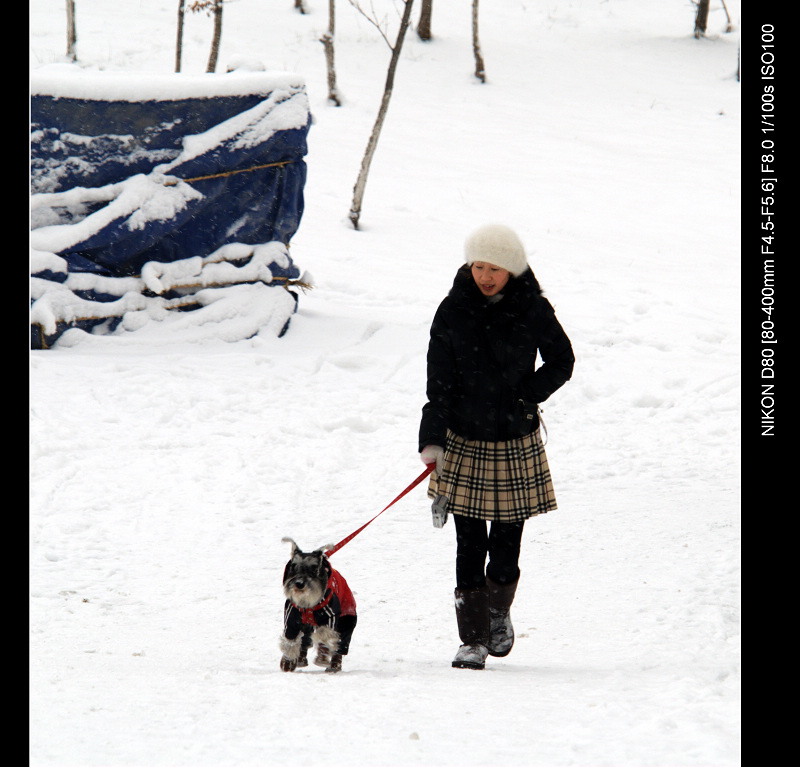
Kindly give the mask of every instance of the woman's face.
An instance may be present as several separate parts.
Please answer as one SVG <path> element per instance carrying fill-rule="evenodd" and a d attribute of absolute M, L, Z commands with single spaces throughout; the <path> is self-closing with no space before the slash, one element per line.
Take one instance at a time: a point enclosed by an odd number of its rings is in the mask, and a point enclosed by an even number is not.
<path fill-rule="evenodd" d="M 490 297 L 495 295 L 501 291 L 506 285 L 510 277 L 510 272 L 502 268 L 489 263 L 476 261 L 472 263 L 471 272 L 476 284 L 484 296 Z"/>

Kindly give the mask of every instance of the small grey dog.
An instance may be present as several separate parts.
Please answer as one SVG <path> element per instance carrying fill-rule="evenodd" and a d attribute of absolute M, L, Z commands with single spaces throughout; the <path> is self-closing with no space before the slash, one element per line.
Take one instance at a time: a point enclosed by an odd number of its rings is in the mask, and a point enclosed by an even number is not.
<path fill-rule="evenodd" d="M 280 645 L 282 653 L 280 668 L 287 673 L 308 665 L 307 653 L 312 644 L 316 644 L 317 652 L 314 663 L 332 674 L 342 670 L 342 656 L 348 654 L 350 642 L 357 620 L 355 599 L 346 581 L 330 564 L 325 552 L 333 550 L 333 546 L 324 546 L 309 553 L 301 551 L 292 538 L 282 538 L 283 542 L 291 543 L 291 556 L 284 569 L 283 588 L 286 599 L 284 611 L 284 627 Z"/>

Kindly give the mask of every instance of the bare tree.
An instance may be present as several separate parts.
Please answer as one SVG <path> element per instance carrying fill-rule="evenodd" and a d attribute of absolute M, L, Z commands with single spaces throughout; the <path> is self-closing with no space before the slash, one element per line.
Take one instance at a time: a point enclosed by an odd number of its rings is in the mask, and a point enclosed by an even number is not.
<path fill-rule="evenodd" d="M 297 10 L 302 14 L 306 14 L 306 10 L 305 9 L 303 0 L 294 0 L 294 5 Z"/>
<path fill-rule="evenodd" d="M 320 40 L 324 46 L 326 59 L 328 90 L 328 100 L 332 102 L 339 107 L 341 103 L 337 93 L 336 78 L 336 74 L 334 58 L 335 13 L 335 0 L 329 0 L 329 17 L 328 30 L 323 35 Z"/>
<path fill-rule="evenodd" d="M 69 60 L 74 62 L 77 58 L 76 51 L 76 45 L 77 39 L 75 17 L 75 4 L 74 0 L 66 0 L 67 24 L 67 56 Z"/>
<path fill-rule="evenodd" d="M 216 72 L 216 68 L 222 31 L 223 0 L 212 0 L 213 4 L 214 25 L 214 29 L 211 48 L 207 68 L 208 73 Z"/>
<path fill-rule="evenodd" d="M 478 29 L 478 12 L 479 0 L 472 0 L 472 19 L 473 47 L 475 62 L 475 75 L 482 83 L 486 81 L 484 64 L 480 48 Z"/>
<path fill-rule="evenodd" d="M 354 193 L 349 217 L 354 229 L 358 230 L 364 192 L 371 162 L 376 148 L 393 90 L 395 73 L 406 31 L 409 24 L 413 0 L 403 0 L 405 6 L 396 40 L 394 45 L 389 44 L 392 51 L 392 55 L 388 69 L 384 91 L 377 117 L 370 136 L 357 180 L 354 189 Z M 349 1 L 363 14 L 356 0 Z M 386 41 L 389 42 L 382 30 L 376 25 Z M 364 14 L 370 21 L 375 22 Z"/>
<path fill-rule="evenodd" d="M 194 13 L 204 11 L 208 16 L 213 15 L 214 19 L 214 28 L 211 47 L 206 72 L 211 73 L 216 71 L 217 62 L 222 31 L 223 3 L 224 0 L 193 0 L 187 8 Z M 182 35 L 183 15 L 181 7 L 183 3 L 179 3 L 179 41 L 180 47 L 182 50 Z M 179 71 L 180 62 L 176 61 L 177 71 Z"/>
<path fill-rule="evenodd" d="M 726 4 L 725 0 L 721 0 L 724 11 L 726 16 L 727 22 L 725 32 L 730 34 L 734 30 L 734 26 L 729 12 Z"/>
<path fill-rule="evenodd" d="M 417 28 L 417 33 L 419 38 L 424 41 L 428 41 L 432 39 L 431 25 L 432 13 L 432 6 L 433 0 L 422 0 L 419 20 Z"/>
<path fill-rule="evenodd" d="M 181 71 L 182 61 L 183 30 L 184 26 L 185 6 L 185 0 L 178 0 L 178 7 L 177 29 L 176 44 L 176 49 L 175 72 L 178 73 Z"/>
<path fill-rule="evenodd" d="M 695 20 L 694 34 L 695 38 L 700 38 L 706 35 L 709 11 L 710 0 L 699 0 L 697 3 L 697 10 Z"/>

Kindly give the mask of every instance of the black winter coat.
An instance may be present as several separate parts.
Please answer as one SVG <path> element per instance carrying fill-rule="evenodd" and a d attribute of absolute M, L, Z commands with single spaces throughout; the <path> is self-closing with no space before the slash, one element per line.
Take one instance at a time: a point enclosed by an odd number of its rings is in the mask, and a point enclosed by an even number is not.
<path fill-rule="evenodd" d="M 438 308 L 431 327 L 427 363 L 427 403 L 423 406 L 419 437 L 419 450 L 430 444 L 444 446 L 448 428 L 463 439 L 497 442 L 526 436 L 538 426 L 537 406 L 571 378 L 575 357 L 570 341 L 556 318 L 553 307 L 542 294 L 539 284 L 530 268 L 518 277 L 510 277 L 500 301 L 492 302 L 480 292 L 467 265 L 457 272 L 451 291 Z M 537 351 L 544 363 L 536 370 Z"/>

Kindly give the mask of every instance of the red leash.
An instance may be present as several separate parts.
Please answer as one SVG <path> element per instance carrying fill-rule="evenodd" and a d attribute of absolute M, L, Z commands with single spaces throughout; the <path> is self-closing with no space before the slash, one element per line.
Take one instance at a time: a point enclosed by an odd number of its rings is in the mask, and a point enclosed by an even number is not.
<path fill-rule="evenodd" d="M 337 544 L 331 549 L 325 552 L 325 556 L 329 557 L 344 546 L 362 531 L 378 517 L 424 480 L 435 468 L 435 463 L 426 464 L 425 470 L 394 499 L 381 511 L 370 520 Z"/>

